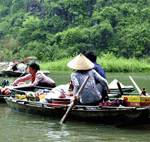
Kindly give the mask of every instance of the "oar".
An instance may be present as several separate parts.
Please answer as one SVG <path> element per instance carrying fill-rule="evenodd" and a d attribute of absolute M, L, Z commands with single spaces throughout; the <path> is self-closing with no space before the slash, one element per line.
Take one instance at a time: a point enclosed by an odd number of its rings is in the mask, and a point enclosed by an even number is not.
<path fill-rule="evenodd" d="M 73 107 L 74 106 L 74 102 L 73 100 L 70 106 L 67 110 L 63 117 L 62 118 L 60 122 L 60 124 L 62 124 L 66 121 L 65 120 L 67 117 L 70 111 Z M 78 98 L 82 90 L 87 82 L 89 78 L 89 75 L 85 80 L 77 93 L 77 98 Z"/>
<path fill-rule="evenodd" d="M 140 89 L 135 82 L 131 76 L 129 76 L 130 79 L 136 88 L 139 93 L 140 94 L 141 94 L 141 90 Z"/>
<path fill-rule="evenodd" d="M 121 86 L 119 82 L 117 82 L 117 86 L 118 86 L 120 92 L 120 96 L 124 95 L 123 94 L 123 92 Z"/>
<path fill-rule="evenodd" d="M 27 69 L 19 76 L 21 77 L 29 70 Z"/>
<path fill-rule="evenodd" d="M 129 76 L 130 79 L 136 88 L 140 95 L 141 95 L 141 90 L 140 89 L 135 82 L 131 76 Z M 148 96 L 147 92 L 146 95 L 147 96 Z"/>

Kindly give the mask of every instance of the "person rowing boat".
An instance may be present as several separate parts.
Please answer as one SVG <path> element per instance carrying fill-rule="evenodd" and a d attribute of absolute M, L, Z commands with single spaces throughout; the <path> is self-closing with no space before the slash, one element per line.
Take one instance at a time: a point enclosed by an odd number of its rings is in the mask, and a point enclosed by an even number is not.
<path fill-rule="evenodd" d="M 71 75 L 71 79 L 73 83 L 74 87 L 74 93 L 75 99 L 79 99 L 76 96 L 77 93 L 83 82 L 87 76 L 91 76 L 90 77 L 86 84 L 81 93 L 80 98 L 78 102 L 78 104 L 94 105 L 98 105 L 102 101 L 102 93 L 101 95 L 102 89 L 101 92 L 98 88 L 98 84 L 101 84 L 101 89 L 106 88 L 106 90 L 109 90 L 108 83 L 106 79 L 105 79 L 101 76 L 93 69 L 94 65 L 92 62 L 81 53 L 80 54 L 70 61 L 67 65 L 69 67 L 78 71 L 72 73 Z M 96 85 L 96 81 L 98 82 Z"/>

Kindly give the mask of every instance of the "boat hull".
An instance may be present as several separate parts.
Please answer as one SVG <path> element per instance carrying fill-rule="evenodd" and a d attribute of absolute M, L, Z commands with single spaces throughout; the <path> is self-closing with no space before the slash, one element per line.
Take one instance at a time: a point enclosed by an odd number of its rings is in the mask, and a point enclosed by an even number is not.
<path fill-rule="evenodd" d="M 138 122 L 142 119 L 144 120 L 148 119 L 148 109 L 146 108 L 138 108 L 140 109 L 133 107 L 101 107 L 103 108 L 96 106 L 75 106 L 70 112 L 68 118 L 71 120 L 75 120 L 86 121 L 94 123 L 113 124 L 119 125 L 121 124 L 128 123 L 133 120 Z M 24 101 L 14 99 L 9 97 L 5 97 L 6 102 L 11 109 L 21 112 L 31 114 L 46 116 L 51 117 L 57 117 L 62 118 L 65 113 L 67 109 L 67 106 L 62 105 L 64 106 L 49 104 L 43 104 L 38 102 Z"/>
<path fill-rule="evenodd" d="M 0 75 L 2 76 L 13 77 L 17 77 L 24 76 L 29 73 L 27 72 L 23 73 L 16 71 L 2 71 Z M 50 72 L 48 71 L 41 71 L 46 75 L 50 74 Z"/>
<path fill-rule="evenodd" d="M 20 77 L 22 75 L 26 75 L 28 73 L 24 73 L 24 74 L 20 72 L 14 71 L 2 71 L 2 75 L 4 76 L 11 77 Z"/>

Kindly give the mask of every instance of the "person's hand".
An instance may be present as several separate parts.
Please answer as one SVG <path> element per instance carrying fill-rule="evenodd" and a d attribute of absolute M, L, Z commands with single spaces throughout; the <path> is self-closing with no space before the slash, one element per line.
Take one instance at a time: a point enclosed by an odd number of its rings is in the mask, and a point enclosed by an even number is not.
<path fill-rule="evenodd" d="M 79 98 L 77 96 L 74 96 L 73 102 L 74 102 Z"/>
<path fill-rule="evenodd" d="M 14 83 L 13 86 L 18 86 L 18 85 Z"/>
<path fill-rule="evenodd" d="M 107 93 L 109 94 L 110 93 L 110 89 L 107 89 Z"/>
<path fill-rule="evenodd" d="M 76 96 L 74 96 L 74 99 L 77 100 L 79 98 Z"/>

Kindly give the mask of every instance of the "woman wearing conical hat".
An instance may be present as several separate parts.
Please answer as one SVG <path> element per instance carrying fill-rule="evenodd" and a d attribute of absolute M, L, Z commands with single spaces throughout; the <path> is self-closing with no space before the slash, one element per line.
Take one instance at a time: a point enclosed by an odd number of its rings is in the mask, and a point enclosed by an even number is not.
<path fill-rule="evenodd" d="M 80 54 L 70 61 L 67 65 L 69 67 L 78 71 L 76 71 L 71 74 L 71 79 L 73 83 L 74 87 L 74 93 L 75 99 L 77 99 L 76 96 L 79 89 L 83 83 L 87 76 L 91 76 L 90 77 L 83 89 L 80 95 L 80 99 L 79 99 L 81 104 L 98 105 L 102 100 L 101 101 L 102 97 L 101 91 L 97 89 L 96 81 L 98 81 L 101 85 L 101 86 L 106 88 L 108 91 L 108 84 L 107 80 L 102 77 L 93 69 L 94 65 L 91 61 L 82 54 L 80 52 Z"/>

